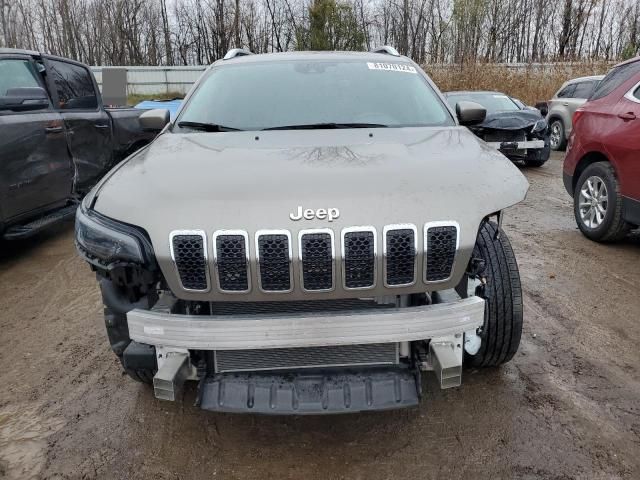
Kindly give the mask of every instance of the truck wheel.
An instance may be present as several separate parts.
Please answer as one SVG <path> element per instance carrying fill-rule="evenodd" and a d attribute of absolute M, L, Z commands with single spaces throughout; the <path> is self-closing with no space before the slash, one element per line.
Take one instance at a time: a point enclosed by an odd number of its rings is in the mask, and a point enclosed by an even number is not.
<path fill-rule="evenodd" d="M 137 370 L 127 368 L 122 364 L 125 373 L 131 378 L 138 382 L 150 385 L 154 383 L 153 382 L 154 372 L 150 370 L 146 369 L 135 369 Z M 122 363 L 122 357 L 119 358 Z"/>
<path fill-rule="evenodd" d="M 481 225 L 472 257 L 482 259 L 486 267 L 481 275 L 486 279 L 486 285 L 478 287 L 476 294 L 486 299 L 484 323 L 478 334 L 481 339 L 481 346 L 476 355 L 465 354 L 468 364 L 478 367 L 493 367 L 508 362 L 518 350 L 521 336 L 523 320 L 523 300 L 518 266 L 510 243 L 505 233 L 493 222 L 488 222 Z"/>
<path fill-rule="evenodd" d="M 551 123 L 550 128 L 550 146 L 552 150 L 557 151 L 565 149 L 566 144 L 565 129 L 562 121 L 558 119 L 554 119 Z"/>
<path fill-rule="evenodd" d="M 574 215 L 578 226 L 582 233 L 589 239 L 600 242 L 609 242 L 619 240 L 627 234 L 631 227 L 622 217 L 622 201 L 619 184 L 612 165 L 607 162 L 597 162 L 588 166 L 580 176 L 576 184 L 573 197 L 574 201 Z"/>

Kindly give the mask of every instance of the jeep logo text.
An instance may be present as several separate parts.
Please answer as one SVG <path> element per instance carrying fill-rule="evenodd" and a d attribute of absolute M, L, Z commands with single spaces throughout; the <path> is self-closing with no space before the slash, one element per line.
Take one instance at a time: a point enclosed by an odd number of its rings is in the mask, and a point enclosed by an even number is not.
<path fill-rule="evenodd" d="M 300 220 L 303 218 L 307 220 L 317 219 L 321 220 L 326 219 L 331 223 L 334 219 L 338 219 L 340 215 L 339 208 L 320 208 L 316 210 L 310 209 L 305 209 L 304 210 L 302 206 L 298 206 L 296 212 L 289 215 L 290 219 L 294 221 Z"/>

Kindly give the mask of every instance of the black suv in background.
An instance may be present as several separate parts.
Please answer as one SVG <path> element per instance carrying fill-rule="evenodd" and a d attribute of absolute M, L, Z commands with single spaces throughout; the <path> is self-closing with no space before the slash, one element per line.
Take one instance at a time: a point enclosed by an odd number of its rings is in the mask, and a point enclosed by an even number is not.
<path fill-rule="evenodd" d="M 24 50 L 0 49 L 0 238 L 11 240 L 27 237 L 75 213 L 78 199 L 85 193 L 113 166 L 134 151 L 151 141 L 156 133 L 141 129 L 138 118 L 143 111 L 127 108 L 105 109 L 94 77 L 87 66 L 71 60 Z"/>

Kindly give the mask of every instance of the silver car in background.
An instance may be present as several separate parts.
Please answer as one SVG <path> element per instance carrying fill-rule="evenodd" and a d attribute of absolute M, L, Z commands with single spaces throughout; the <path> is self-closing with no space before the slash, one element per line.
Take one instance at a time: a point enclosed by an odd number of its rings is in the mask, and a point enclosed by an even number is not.
<path fill-rule="evenodd" d="M 548 103 L 548 112 L 546 117 L 550 130 L 550 144 L 552 150 L 563 150 L 570 135 L 572 128 L 572 118 L 577 108 L 584 104 L 595 90 L 597 86 L 604 76 L 602 75 L 575 78 L 564 83 Z"/>

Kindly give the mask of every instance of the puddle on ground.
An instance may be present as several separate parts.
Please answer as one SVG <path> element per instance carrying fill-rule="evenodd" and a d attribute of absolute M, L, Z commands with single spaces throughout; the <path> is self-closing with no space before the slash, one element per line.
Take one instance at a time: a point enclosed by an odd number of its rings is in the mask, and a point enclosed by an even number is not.
<path fill-rule="evenodd" d="M 14 408 L 0 410 L 0 478 L 10 480 L 18 479 L 23 480 L 37 479 L 45 464 L 47 448 L 47 437 L 57 431 L 65 424 L 61 418 L 42 418 L 37 414 L 35 409 L 18 409 Z"/>

